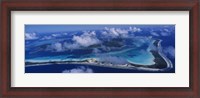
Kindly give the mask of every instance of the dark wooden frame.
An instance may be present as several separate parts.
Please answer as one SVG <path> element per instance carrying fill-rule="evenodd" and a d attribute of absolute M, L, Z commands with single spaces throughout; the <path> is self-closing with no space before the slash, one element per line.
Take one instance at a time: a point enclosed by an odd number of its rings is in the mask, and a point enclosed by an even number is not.
<path fill-rule="evenodd" d="M 179 98 L 200 98 L 200 81 L 199 56 L 199 23 L 199 0 L 5 0 L 1 2 L 1 7 L 0 44 L 1 45 L 0 63 L 1 85 L 0 89 L 1 93 L 0 97 L 18 97 L 20 98 L 29 96 L 36 97 L 96 97 L 120 97 L 125 98 L 123 97 L 146 98 Z M 11 87 L 10 74 L 11 76 L 11 47 L 12 49 L 11 42 L 11 11 L 34 11 L 38 10 L 41 11 L 45 10 L 54 11 L 66 10 L 81 11 L 189 11 L 190 13 L 190 58 L 190 87 L 183 87 L 179 88 L 175 87 L 159 87 L 153 88 L 155 87 L 150 88 L 140 87 L 116 87 L 112 88 L 104 87 L 99 88 L 97 87 L 86 87 L 82 88 L 76 87 L 77 88 L 70 87 L 72 88 L 64 87 L 60 88 L 56 87 L 52 88 L 52 87 L 47 88 L 33 87 L 35 88 L 28 87 L 24 88 L 20 87 Z"/>

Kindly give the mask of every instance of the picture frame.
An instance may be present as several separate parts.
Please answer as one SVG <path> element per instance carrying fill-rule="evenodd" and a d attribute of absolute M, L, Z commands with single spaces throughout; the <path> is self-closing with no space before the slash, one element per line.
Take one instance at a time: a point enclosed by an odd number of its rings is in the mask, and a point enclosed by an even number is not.
<path fill-rule="evenodd" d="M 163 98 L 163 97 L 170 98 L 196 98 L 200 97 L 200 85 L 199 87 L 200 80 L 199 73 L 200 75 L 199 58 L 199 0 L 169 0 L 165 1 L 155 0 L 115 0 L 117 1 L 109 0 L 98 0 L 94 1 L 90 0 L 84 0 L 84 4 L 82 0 L 66 0 L 68 1 L 62 0 L 57 1 L 51 0 L 52 1 L 44 0 L 35 1 L 31 0 L 26 1 L 22 0 L 6 0 L 1 2 L 1 33 L 0 37 L 1 41 L 1 72 L 0 70 L 1 78 L 1 97 L 27 97 L 25 96 L 34 97 L 87 97 L 85 98 L 92 97 L 120 97 L 125 98 L 123 97 L 146 98 L 156 98 L 154 97 Z M 11 76 L 13 74 L 11 70 L 12 59 L 11 54 L 12 47 L 13 47 L 11 42 L 12 38 L 11 27 L 11 11 L 189 11 L 189 72 L 189 81 L 190 79 L 189 87 L 12 87 L 11 84 L 12 81 Z"/>

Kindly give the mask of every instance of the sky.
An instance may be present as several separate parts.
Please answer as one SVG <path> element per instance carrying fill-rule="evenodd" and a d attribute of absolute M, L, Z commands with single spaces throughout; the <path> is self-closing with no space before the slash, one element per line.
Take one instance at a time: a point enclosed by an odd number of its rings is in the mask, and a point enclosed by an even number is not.
<path fill-rule="evenodd" d="M 44 24 L 40 25 L 32 25 L 26 24 L 25 27 L 25 32 L 28 33 L 38 32 L 39 33 L 52 33 L 57 32 L 72 31 L 77 31 L 92 30 L 97 30 L 104 29 L 106 27 L 123 27 L 136 26 L 140 26 L 138 25 L 108 25 L 110 24 L 104 25 L 44 25 L 46 24 L 42 25 Z M 139 25 L 142 26 L 146 26 L 144 25 Z M 161 26 L 160 24 L 159 26 Z"/>
<path fill-rule="evenodd" d="M 76 31 L 91 30 L 95 30 L 104 29 L 105 25 L 25 25 L 26 30 L 25 28 L 26 33 L 38 32 L 42 32 L 46 33 L 51 32 L 49 33 L 53 32 L 57 32 L 70 31 Z M 123 27 L 121 26 L 114 26 L 117 27 Z"/>

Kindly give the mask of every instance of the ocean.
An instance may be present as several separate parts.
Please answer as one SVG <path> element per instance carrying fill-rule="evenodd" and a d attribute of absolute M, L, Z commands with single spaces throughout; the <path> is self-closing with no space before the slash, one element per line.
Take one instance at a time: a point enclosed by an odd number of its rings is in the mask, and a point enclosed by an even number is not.
<path fill-rule="evenodd" d="M 50 64 L 52 65 L 47 65 L 33 66 L 25 67 L 25 73 L 65 73 L 64 71 L 73 69 L 77 69 L 83 67 L 86 69 L 89 68 L 87 69 L 92 69 L 93 72 L 91 73 L 173 73 L 174 71 L 175 70 L 163 71 L 158 71 L 154 72 L 150 71 L 140 71 L 136 70 L 124 69 L 110 68 L 106 67 L 94 66 L 90 65 L 76 64 Z"/>

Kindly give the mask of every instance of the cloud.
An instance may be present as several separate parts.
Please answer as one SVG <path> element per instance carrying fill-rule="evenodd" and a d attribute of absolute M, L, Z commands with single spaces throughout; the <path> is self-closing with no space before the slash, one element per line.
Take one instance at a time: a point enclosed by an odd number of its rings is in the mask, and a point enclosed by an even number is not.
<path fill-rule="evenodd" d="M 109 32 L 103 31 L 102 30 L 102 35 L 106 36 L 108 33 Z"/>
<path fill-rule="evenodd" d="M 168 29 L 165 29 L 161 30 L 161 35 L 164 36 L 170 36 L 171 35 L 171 31 Z"/>
<path fill-rule="evenodd" d="M 52 36 L 45 36 L 40 40 L 47 40 L 52 39 Z"/>
<path fill-rule="evenodd" d="M 72 41 L 73 39 L 74 43 L 84 47 L 88 47 L 88 46 L 101 43 L 101 42 L 96 36 L 96 35 L 95 31 L 91 31 L 93 32 L 85 32 L 81 35 L 79 36 L 73 36 Z"/>
<path fill-rule="evenodd" d="M 41 40 L 46 40 L 53 39 L 62 35 L 58 34 L 50 34 L 52 35 L 42 37 Z M 64 34 L 63 33 L 63 35 L 64 35 Z"/>
<path fill-rule="evenodd" d="M 153 31 L 149 32 L 151 33 L 151 35 L 155 36 L 159 36 L 159 34 Z"/>
<path fill-rule="evenodd" d="M 25 33 L 25 39 L 27 40 L 31 40 L 38 39 L 37 35 L 35 34 L 37 33 Z"/>
<path fill-rule="evenodd" d="M 52 34 L 53 38 L 54 37 L 60 36 L 60 34 Z"/>
<path fill-rule="evenodd" d="M 63 50 L 62 44 L 58 42 L 51 44 L 51 49 L 55 51 L 56 52 L 62 52 Z"/>
<path fill-rule="evenodd" d="M 142 30 L 140 28 L 134 27 L 129 27 L 129 31 L 136 32 L 141 32 Z"/>
<path fill-rule="evenodd" d="M 170 33 L 168 32 L 161 32 L 161 35 L 164 36 L 170 36 Z"/>
<path fill-rule="evenodd" d="M 102 31 L 102 35 L 104 35 L 106 37 L 110 37 L 114 38 L 119 37 L 125 38 L 129 36 L 129 32 L 139 32 L 143 31 L 139 28 L 135 27 L 130 27 L 127 29 L 115 28 L 111 28 L 105 27 L 105 29 L 104 27 L 105 31 Z"/>
<path fill-rule="evenodd" d="M 65 42 L 64 43 L 58 42 L 54 43 L 52 43 L 52 44 L 47 46 L 46 51 L 60 52 L 62 52 L 73 49 L 77 49 L 80 48 L 80 45 L 76 44 L 69 43 Z"/>
<path fill-rule="evenodd" d="M 55 38 L 61 36 L 60 34 L 52 34 L 48 36 L 44 36 L 43 38 L 40 39 L 43 40 L 47 40 Z"/>
<path fill-rule="evenodd" d="M 86 31 L 88 32 L 85 31 L 82 35 L 78 36 L 74 35 L 76 36 L 73 36 L 72 41 L 71 43 L 67 42 L 58 42 L 54 43 L 49 46 L 48 46 L 46 50 L 49 51 L 49 50 L 52 51 L 57 52 L 61 52 L 73 49 L 78 49 L 82 47 L 89 47 L 87 46 L 98 44 L 102 42 L 96 37 L 96 33 L 94 31 L 90 32 Z M 46 38 L 48 38 L 47 36 Z"/>
<path fill-rule="evenodd" d="M 175 48 L 172 46 L 168 46 L 170 47 L 165 47 L 163 50 L 165 54 L 173 58 L 175 58 Z"/>
<path fill-rule="evenodd" d="M 122 29 L 116 29 L 116 30 L 119 34 L 121 37 L 128 37 L 128 30 Z"/>
<path fill-rule="evenodd" d="M 107 31 L 102 31 L 102 34 L 105 36 L 114 38 L 119 37 L 127 37 L 128 35 L 128 30 L 117 28 L 111 28 L 105 27 L 105 30 Z"/>
<path fill-rule="evenodd" d="M 119 36 L 120 34 L 121 33 L 117 32 L 115 28 L 111 28 L 108 30 L 112 35 L 113 36 Z"/>
<path fill-rule="evenodd" d="M 68 33 L 63 33 L 63 35 L 68 35 Z"/>
<path fill-rule="evenodd" d="M 93 70 L 91 68 L 87 68 L 83 66 L 78 67 L 73 69 L 67 70 L 65 70 L 61 73 L 93 73 Z"/>
<path fill-rule="evenodd" d="M 167 29 L 164 29 L 165 32 L 171 32 Z"/>

